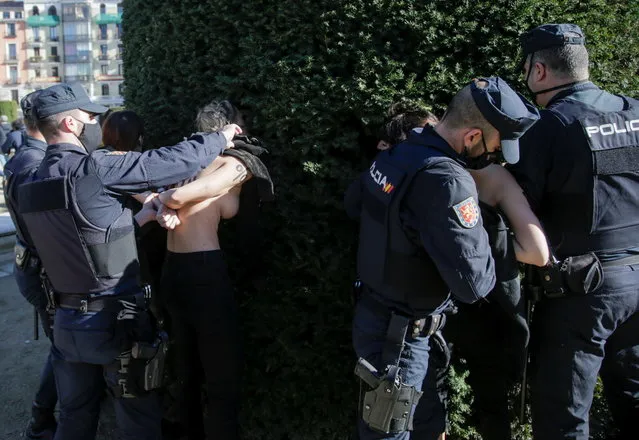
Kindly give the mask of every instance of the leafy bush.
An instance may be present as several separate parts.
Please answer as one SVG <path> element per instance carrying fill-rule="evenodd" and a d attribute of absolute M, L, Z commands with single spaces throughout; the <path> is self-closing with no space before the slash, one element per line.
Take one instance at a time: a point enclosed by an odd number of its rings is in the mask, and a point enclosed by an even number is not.
<path fill-rule="evenodd" d="M 4 115 L 7 116 L 9 123 L 17 119 L 18 115 L 17 111 L 18 109 L 17 103 L 14 101 L 0 101 L 0 115 Z"/>
<path fill-rule="evenodd" d="M 356 415 L 357 391 L 353 374 L 354 356 L 350 347 L 351 283 L 354 277 L 356 226 L 346 218 L 341 206 L 342 195 L 349 182 L 366 166 L 374 150 L 375 133 L 389 104 L 402 97 L 423 101 L 440 113 L 455 92 L 475 76 L 499 75 L 519 82 L 515 69 L 518 59 L 518 35 L 533 25 L 550 22 L 575 22 L 585 29 L 592 58 L 592 78 L 606 89 L 639 96 L 638 56 L 636 16 L 636 2 L 593 0 L 566 2 L 555 0 L 487 0 L 455 2 L 444 0 L 284 0 L 272 1 L 200 0 L 162 1 L 124 0 L 126 106 L 145 117 L 149 141 L 158 146 L 170 144 L 191 131 L 197 108 L 216 98 L 230 97 L 248 111 L 252 132 L 271 147 L 270 164 L 279 199 L 264 209 L 263 226 L 265 242 L 258 276 L 245 273 L 234 236 L 224 242 L 242 299 L 246 360 L 243 426 L 247 439 L 347 439 Z"/>

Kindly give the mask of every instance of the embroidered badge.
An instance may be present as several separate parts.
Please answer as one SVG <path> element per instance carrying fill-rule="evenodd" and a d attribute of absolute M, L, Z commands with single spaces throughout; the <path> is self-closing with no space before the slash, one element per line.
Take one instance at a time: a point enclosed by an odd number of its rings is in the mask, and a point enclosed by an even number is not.
<path fill-rule="evenodd" d="M 477 223 L 479 219 L 479 209 L 473 197 L 470 197 L 453 206 L 453 209 L 462 226 L 466 228 L 473 228 Z"/>
<path fill-rule="evenodd" d="M 112 151 L 106 154 L 107 156 L 120 155 L 126 155 L 127 153 L 127 151 Z"/>

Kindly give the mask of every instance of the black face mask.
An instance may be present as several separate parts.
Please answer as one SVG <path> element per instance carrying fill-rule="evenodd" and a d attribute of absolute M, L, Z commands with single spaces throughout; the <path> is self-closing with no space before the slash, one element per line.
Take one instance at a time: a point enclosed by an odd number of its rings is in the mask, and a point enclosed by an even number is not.
<path fill-rule="evenodd" d="M 499 163 L 504 161 L 501 151 L 488 152 L 485 142 L 482 135 L 482 142 L 484 147 L 484 151 L 481 155 L 474 157 L 470 157 L 468 153 L 470 149 L 469 147 L 465 147 L 462 156 L 465 163 L 467 169 L 474 170 L 478 170 L 486 167 L 492 164 Z"/>
<path fill-rule="evenodd" d="M 98 149 L 102 142 L 102 132 L 100 124 L 96 122 L 92 124 L 83 123 L 83 128 L 81 132 L 77 137 L 84 147 L 89 154 Z"/>

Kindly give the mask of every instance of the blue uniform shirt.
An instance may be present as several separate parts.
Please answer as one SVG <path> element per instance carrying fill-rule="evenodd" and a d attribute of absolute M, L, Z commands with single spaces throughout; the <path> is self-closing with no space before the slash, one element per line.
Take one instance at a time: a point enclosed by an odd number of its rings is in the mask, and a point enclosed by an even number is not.
<path fill-rule="evenodd" d="M 495 285 L 495 270 L 488 238 L 479 212 L 477 190 L 473 179 L 464 166 L 462 158 L 432 128 L 428 127 L 420 133 L 413 131 L 406 142 L 393 147 L 398 154 L 407 155 L 409 161 L 411 153 L 419 154 L 418 149 L 427 148 L 432 150 L 432 155 L 427 161 L 429 166 L 416 174 L 401 203 L 400 217 L 404 230 L 414 243 L 419 244 L 433 260 L 440 274 L 455 298 L 467 303 L 472 303 L 488 295 Z M 351 185 L 345 197 L 345 208 L 351 218 L 358 218 L 361 211 L 362 177 Z"/>
<path fill-rule="evenodd" d="M 45 157 L 37 173 L 37 179 L 67 175 L 75 182 L 77 202 L 83 214 L 90 222 L 99 227 L 107 227 L 122 214 L 128 195 L 168 186 L 193 176 L 216 158 L 226 146 L 226 140 L 220 132 L 210 134 L 198 134 L 172 147 L 164 147 L 147 151 L 143 153 L 112 151 L 105 149 L 96 150 L 89 155 L 83 148 L 72 144 L 57 144 L 49 146 Z M 77 156 L 83 156 L 79 162 Z"/>

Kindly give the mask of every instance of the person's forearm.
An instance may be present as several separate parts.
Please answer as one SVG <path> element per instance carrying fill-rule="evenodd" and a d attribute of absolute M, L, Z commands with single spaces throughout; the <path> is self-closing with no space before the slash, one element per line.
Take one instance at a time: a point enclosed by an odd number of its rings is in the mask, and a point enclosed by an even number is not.
<path fill-rule="evenodd" d="M 546 239 L 541 229 L 535 225 L 528 225 L 527 231 L 515 235 L 513 242 L 516 258 L 519 262 L 542 267 L 547 264 L 549 260 L 549 250 Z"/>
<path fill-rule="evenodd" d="M 227 193 L 232 188 L 246 181 L 251 176 L 243 165 L 239 164 L 234 166 L 223 166 L 212 173 L 201 177 L 194 181 L 184 186 L 163 192 L 159 197 L 163 204 L 173 209 L 179 209 L 189 203 L 194 203 L 221 196 Z"/>

